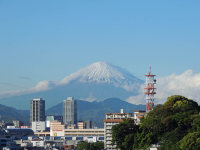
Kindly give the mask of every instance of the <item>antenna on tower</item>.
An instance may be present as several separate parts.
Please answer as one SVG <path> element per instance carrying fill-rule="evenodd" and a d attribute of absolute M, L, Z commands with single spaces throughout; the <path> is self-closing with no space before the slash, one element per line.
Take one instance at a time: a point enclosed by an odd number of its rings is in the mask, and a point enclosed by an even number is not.
<path fill-rule="evenodd" d="M 145 74 L 146 78 L 146 79 L 145 94 L 144 92 L 145 96 L 146 102 L 146 112 L 148 112 L 152 110 L 153 110 L 154 106 L 154 102 L 155 98 L 154 95 L 156 94 L 155 89 L 157 89 L 153 86 L 156 84 L 156 79 L 154 79 L 155 75 L 151 74 L 151 65 L 150 67 L 150 71 L 146 76 Z"/>

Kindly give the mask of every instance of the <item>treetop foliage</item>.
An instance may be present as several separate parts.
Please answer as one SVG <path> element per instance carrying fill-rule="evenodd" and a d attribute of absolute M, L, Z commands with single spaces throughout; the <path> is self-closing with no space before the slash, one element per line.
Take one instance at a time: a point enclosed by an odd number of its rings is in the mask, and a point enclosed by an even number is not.
<path fill-rule="evenodd" d="M 193 141 L 190 145 L 189 149 L 196 149 L 200 141 L 199 137 L 200 127 L 200 108 L 198 104 L 194 101 L 182 96 L 178 95 L 174 95 L 170 97 L 169 96 L 166 102 L 162 105 L 158 105 L 151 111 L 147 114 L 145 118 L 141 119 L 141 124 L 136 126 L 134 120 L 128 119 L 121 123 L 113 127 L 112 130 L 113 143 L 116 143 L 118 148 L 122 150 L 145 149 L 149 147 L 153 144 L 158 144 L 160 149 L 166 150 L 170 149 L 171 150 L 179 150 L 186 149 L 184 144 Z"/>
<path fill-rule="evenodd" d="M 77 144 L 77 149 L 80 150 L 103 150 L 104 148 L 104 143 L 102 142 L 96 141 L 98 142 L 93 143 L 89 143 L 82 141 Z"/>

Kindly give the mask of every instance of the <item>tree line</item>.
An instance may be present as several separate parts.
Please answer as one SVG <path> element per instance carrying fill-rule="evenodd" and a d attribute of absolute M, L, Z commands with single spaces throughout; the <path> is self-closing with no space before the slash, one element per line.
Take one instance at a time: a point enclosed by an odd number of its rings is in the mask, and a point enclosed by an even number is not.
<path fill-rule="evenodd" d="M 162 105 L 158 105 L 143 118 L 141 120 L 140 124 L 136 125 L 134 119 L 126 119 L 119 124 L 115 125 L 112 129 L 112 143 L 117 145 L 117 148 L 123 150 L 137 150 L 146 149 L 150 147 L 155 144 L 160 146 L 157 148 L 160 150 L 196 150 L 200 149 L 200 107 L 197 102 L 194 101 L 183 96 L 177 95 L 172 96 L 167 98 L 167 101 Z"/>

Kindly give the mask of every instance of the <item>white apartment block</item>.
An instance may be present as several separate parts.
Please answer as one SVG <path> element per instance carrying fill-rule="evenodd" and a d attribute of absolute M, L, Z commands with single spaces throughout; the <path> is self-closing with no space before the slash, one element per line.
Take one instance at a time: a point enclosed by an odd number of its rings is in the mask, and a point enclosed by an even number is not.
<path fill-rule="evenodd" d="M 121 113 L 106 113 L 106 119 L 104 119 L 104 127 L 105 131 L 104 138 L 104 148 L 107 150 L 116 150 L 116 145 L 112 145 L 112 135 L 111 130 L 114 125 L 118 124 L 124 120 L 122 119 L 131 118 L 132 114 L 130 113 L 125 113 L 124 114 L 123 109 L 121 109 Z"/>
<path fill-rule="evenodd" d="M 32 129 L 34 132 L 38 131 L 42 132 L 46 130 L 45 129 L 46 125 L 45 126 L 45 121 L 40 121 L 38 122 L 32 122 Z"/>

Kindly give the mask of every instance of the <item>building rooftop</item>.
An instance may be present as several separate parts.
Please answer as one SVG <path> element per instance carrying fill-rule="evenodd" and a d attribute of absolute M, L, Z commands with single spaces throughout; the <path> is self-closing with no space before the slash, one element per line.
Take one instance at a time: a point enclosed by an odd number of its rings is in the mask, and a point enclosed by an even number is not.
<path fill-rule="evenodd" d="M 127 114 L 131 115 L 131 113 L 104 113 L 107 115 L 114 115 L 112 114 L 120 115 Z"/>
<path fill-rule="evenodd" d="M 104 122 L 123 122 L 123 119 L 104 119 Z"/>
<path fill-rule="evenodd" d="M 31 100 L 37 101 L 44 100 L 41 98 L 34 98 Z"/>

